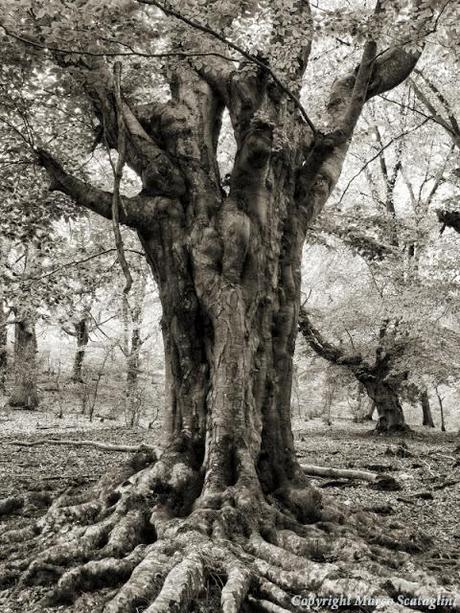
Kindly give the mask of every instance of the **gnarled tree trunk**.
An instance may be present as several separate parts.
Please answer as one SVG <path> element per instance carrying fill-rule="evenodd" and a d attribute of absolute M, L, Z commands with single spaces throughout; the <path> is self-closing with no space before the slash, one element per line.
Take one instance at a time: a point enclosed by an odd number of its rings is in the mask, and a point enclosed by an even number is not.
<path fill-rule="evenodd" d="M 15 331 L 14 356 L 14 376 L 15 378 L 12 393 L 9 399 L 9 405 L 15 407 L 29 409 L 36 409 L 39 403 L 37 385 L 37 367 L 36 360 L 37 346 L 35 330 L 35 322 L 28 316 L 20 317 L 18 312 L 16 316 Z"/>
<path fill-rule="evenodd" d="M 398 394 L 391 382 L 385 379 L 379 379 L 373 376 L 369 377 L 364 375 L 362 380 L 368 394 L 373 401 L 373 409 L 376 408 L 378 415 L 378 419 L 376 427 L 376 432 L 389 433 L 400 433 L 408 430 L 401 404 Z"/>

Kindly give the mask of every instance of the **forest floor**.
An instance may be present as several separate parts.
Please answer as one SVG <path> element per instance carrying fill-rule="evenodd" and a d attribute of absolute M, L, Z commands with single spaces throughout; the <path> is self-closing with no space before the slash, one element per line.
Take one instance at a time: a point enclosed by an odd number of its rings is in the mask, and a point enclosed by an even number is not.
<path fill-rule="evenodd" d="M 460 455 L 457 450 L 460 439 L 454 434 L 419 428 L 403 439 L 370 435 L 371 423 L 358 424 L 342 419 L 329 427 L 318 419 L 306 422 L 295 421 L 295 430 L 298 452 L 302 463 L 339 468 L 361 469 L 390 474 L 400 483 L 401 489 L 394 491 L 382 491 L 363 481 L 327 478 L 313 479 L 316 486 L 343 506 L 351 509 L 358 508 L 372 511 L 385 522 L 395 519 L 406 524 L 414 530 L 421 529 L 433 540 L 429 552 L 418 555 L 418 562 L 443 585 L 458 585 L 460 558 L 460 527 L 459 520 L 460 498 Z M 38 412 L 14 412 L 2 419 L 0 425 L 0 499 L 28 491 L 48 491 L 53 498 L 72 485 L 83 486 L 92 483 L 116 464 L 129 458 L 129 453 L 99 450 L 94 448 L 46 444 L 30 447 L 15 445 L 14 441 L 30 442 L 45 438 L 88 439 L 117 444 L 154 444 L 161 425 L 155 424 L 152 430 L 121 427 L 118 422 L 76 420 L 69 417 L 60 420 L 49 414 Z M 0 613 L 33 613 L 49 610 L 37 608 L 37 602 L 44 593 L 44 587 L 22 589 L 13 595 L 10 589 L 0 590 Z M 39 505 L 0 519 L 0 534 L 5 530 L 27 526 L 45 511 Z M 57 607 L 54 611 L 72 612 L 74 607 Z M 5 556 L 0 550 L 0 564 Z"/>

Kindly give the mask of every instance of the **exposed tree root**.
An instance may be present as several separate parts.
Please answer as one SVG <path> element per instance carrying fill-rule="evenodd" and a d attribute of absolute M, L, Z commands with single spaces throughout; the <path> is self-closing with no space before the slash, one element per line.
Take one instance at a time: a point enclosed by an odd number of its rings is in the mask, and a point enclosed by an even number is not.
<path fill-rule="evenodd" d="M 191 613 L 204 594 L 209 577 L 220 577 L 220 599 L 211 610 L 234 613 L 241 610 L 280 613 L 296 610 L 294 595 L 331 597 L 346 594 L 352 598 L 367 597 L 395 598 L 394 611 L 405 610 L 396 601 L 399 594 L 425 599 L 448 594 L 430 576 L 417 571 L 408 551 L 419 551 L 428 546 L 426 541 L 415 539 L 398 523 L 377 527 L 373 515 L 362 513 L 345 515 L 328 501 L 318 522 L 309 524 L 304 522 L 307 511 L 298 507 L 303 499 L 307 507 L 315 497 L 310 494 L 304 498 L 293 488 L 272 499 L 264 496 L 258 488 L 238 483 L 210 496 L 202 493 L 203 481 L 192 455 L 178 447 L 168 449 L 155 463 L 131 463 L 114 475 L 108 476 L 84 495 L 67 492 L 56 499 L 42 518 L 31 529 L 6 533 L 6 542 L 12 544 L 21 538 L 34 544 L 34 555 L 11 557 L 0 573 L 0 590 L 20 591 L 25 585 L 54 585 L 41 606 L 75 603 L 73 612 L 88 613 L 80 594 L 104 588 L 117 588 L 101 606 L 102 613 L 132 613 L 141 610 L 147 613 Z"/>
<path fill-rule="evenodd" d="M 0 499 L 0 517 L 8 515 L 31 507 L 38 508 L 43 508 L 49 506 L 51 503 L 51 498 L 49 492 L 43 491 L 38 492 L 32 492 L 27 495 L 22 496 L 13 496 L 2 499 Z"/>

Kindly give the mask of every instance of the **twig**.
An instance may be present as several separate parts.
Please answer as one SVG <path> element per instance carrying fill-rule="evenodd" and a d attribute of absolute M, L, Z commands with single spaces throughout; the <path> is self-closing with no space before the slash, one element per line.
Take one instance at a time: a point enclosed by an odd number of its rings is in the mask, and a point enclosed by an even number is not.
<path fill-rule="evenodd" d="M 414 132 L 425 125 L 431 118 L 428 118 L 413 128 L 401 133 L 397 136 L 393 138 L 380 149 L 375 155 L 368 159 L 359 171 L 350 179 L 342 193 L 337 205 L 340 205 L 344 197 L 351 185 L 367 167 L 381 155 L 384 150 L 385 150 L 401 138 L 410 134 Z"/>
<path fill-rule="evenodd" d="M 156 53 L 152 53 L 140 51 L 121 41 L 112 40 L 106 39 L 111 43 L 129 48 L 129 52 L 111 51 L 102 51 L 98 52 L 53 46 L 30 39 L 15 33 L 6 28 L 2 23 L 0 27 L 4 31 L 6 35 L 16 40 L 25 44 L 42 50 L 69 55 L 75 55 L 91 57 L 130 57 L 134 56 L 148 58 L 159 59 L 171 57 L 198 57 L 215 56 L 230 62 L 236 62 L 236 59 L 217 52 L 203 52 L 195 51 L 185 52 L 175 51 Z M 99 38 L 104 41 L 104 36 Z"/>
<path fill-rule="evenodd" d="M 24 281 L 39 281 L 44 279 L 54 274 L 71 266 L 76 266 L 80 264 L 85 263 L 91 260 L 116 251 L 116 248 L 110 248 L 97 253 L 91 255 L 82 259 L 68 262 L 63 265 L 58 267 L 47 273 L 38 277 L 25 277 Z M 126 252 L 128 252 L 145 257 L 145 255 L 143 252 L 131 249 L 127 249 Z"/>

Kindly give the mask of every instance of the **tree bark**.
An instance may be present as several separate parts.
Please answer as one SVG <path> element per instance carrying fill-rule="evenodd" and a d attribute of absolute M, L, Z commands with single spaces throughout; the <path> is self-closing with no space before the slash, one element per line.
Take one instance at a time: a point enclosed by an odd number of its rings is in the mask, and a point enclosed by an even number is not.
<path fill-rule="evenodd" d="M 89 340 L 89 332 L 88 317 L 82 317 L 78 322 L 74 324 L 74 333 L 77 343 L 77 347 L 73 364 L 71 380 L 80 384 L 83 380 L 82 375 L 82 371 L 86 350 Z"/>
<path fill-rule="evenodd" d="M 421 408 L 422 406 L 423 420 L 422 425 L 433 428 L 435 427 L 432 415 L 431 410 L 428 393 L 426 390 L 421 393 L 420 398 Z"/>
<path fill-rule="evenodd" d="M 14 386 L 9 401 L 10 406 L 27 409 L 36 409 L 39 403 L 37 385 L 37 367 L 36 360 L 37 346 L 34 321 L 28 316 L 21 317 L 18 313 L 15 326 L 14 362 L 15 378 Z"/>

